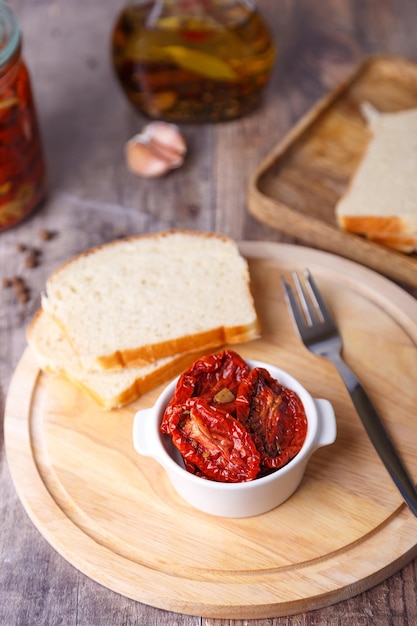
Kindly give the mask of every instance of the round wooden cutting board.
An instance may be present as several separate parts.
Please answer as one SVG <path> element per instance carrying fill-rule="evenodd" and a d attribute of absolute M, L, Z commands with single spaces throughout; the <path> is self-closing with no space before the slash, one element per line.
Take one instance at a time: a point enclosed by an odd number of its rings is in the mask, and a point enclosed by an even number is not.
<path fill-rule="evenodd" d="M 249 261 L 254 295 L 263 330 L 260 340 L 233 347 L 244 357 L 270 361 L 299 379 L 315 397 L 329 398 L 335 408 L 338 430 L 336 443 L 314 453 L 298 491 L 279 508 L 258 517 L 237 520 L 212 517 L 193 509 L 174 492 L 163 470 L 154 460 L 136 455 L 132 442 L 132 425 L 135 411 L 152 405 L 162 388 L 157 388 L 133 404 L 115 412 L 104 412 L 87 396 L 67 382 L 41 373 L 30 350 L 25 351 L 14 375 L 7 400 L 5 423 L 6 449 L 12 477 L 22 503 L 37 529 L 63 557 L 92 579 L 121 594 L 156 607 L 187 614 L 223 618 L 257 618 L 288 615 L 320 607 L 351 597 L 388 577 L 417 555 L 417 520 L 406 507 L 368 439 L 337 373 L 331 363 L 306 351 L 293 328 L 281 290 L 280 276 L 309 266 L 337 320 L 343 336 L 345 359 L 361 380 L 389 429 L 413 477 L 417 480 L 417 302 L 400 288 L 367 268 L 325 252 L 284 244 L 243 242 L 240 249 Z"/>

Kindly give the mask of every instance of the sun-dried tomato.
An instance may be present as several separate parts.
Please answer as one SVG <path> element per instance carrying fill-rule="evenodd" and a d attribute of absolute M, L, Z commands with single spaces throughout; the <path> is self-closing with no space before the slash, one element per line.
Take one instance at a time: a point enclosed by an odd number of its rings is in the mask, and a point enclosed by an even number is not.
<path fill-rule="evenodd" d="M 206 356 L 197 360 L 180 376 L 172 399 L 166 409 L 162 425 L 162 432 L 170 433 L 169 424 L 172 408 L 192 397 L 199 397 L 205 399 L 207 403 L 216 407 L 223 412 L 235 415 L 235 399 L 240 383 L 249 372 L 249 366 L 238 354 L 229 349 L 219 353 Z"/>
<path fill-rule="evenodd" d="M 307 424 L 303 404 L 297 395 L 274 379 L 265 368 L 256 368 L 251 371 L 247 363 L 235 352 L 227 350 L 198 359 L 179 379 L 174 394 L 165 411 L 160 431 L 171 436 L 174 444 L 182 455 L 186 470 L 201 477 L 223 482 L 241 482 L 254 479 L 284 465 L 299 452 L 306 436 Z"/>
<path fill-rule="evenodd" d="M 209 479 L 221 482 L 244 482 L 256 478 L 260 469 L 260 455 L 250 435 L 242 424 L 230 415 L 213 407 L 202 397 L 187 398 L 184 403 L 176 405 L 173 409 L 170 420 L 170 433 L 174 444 L 182 454 L 187 470 Z"/>
<path fill-rule="evenodd" d="M 300 450 L 305 439 L 307 430 L 307 422 L 304 408 L 300 399 L 296 393 L 282 385 L 263 368 L 254 368 L 240 385 L 236 401 L 237 418 L 251 434 L 258 450 L 260 451 L 262 470 L 275 469 L 281 467 L 290 461 Z"/>

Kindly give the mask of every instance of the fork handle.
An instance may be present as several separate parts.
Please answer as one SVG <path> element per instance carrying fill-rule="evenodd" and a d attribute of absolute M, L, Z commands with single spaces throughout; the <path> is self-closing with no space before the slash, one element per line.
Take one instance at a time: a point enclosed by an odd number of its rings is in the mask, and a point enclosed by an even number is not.
<path fill-rule="evenodd" d="M 370 440 L 380 457 L 390 475 L 411 511 L 417 517 L 417 491 L 415 485 L 399 455 L 383 422 L 364 389 L 354 374 L 340 356 L 326 355 L 332 360 L 343 380 Z"/>

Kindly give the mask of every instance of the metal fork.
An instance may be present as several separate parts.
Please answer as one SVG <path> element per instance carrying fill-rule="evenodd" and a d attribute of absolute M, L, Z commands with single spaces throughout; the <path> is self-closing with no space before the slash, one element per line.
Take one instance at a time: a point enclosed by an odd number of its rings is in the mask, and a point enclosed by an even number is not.
<path fill-rule="evenodd" d="M 308 268 L 304 272 L 304 287 L 296 271 L 292 273 L 297 296 L 284 278 L 281 279 L 288 306 L 301 339 L 305 345 L 312 353 L 326 358 L 333 362 L 343 380 L 365 429 L 372 443 L 393 480 L 413 514 L 417 517 L 417 490 L 388 433 L 380 417 L 358 379 L 343 360 L 341 356 L 342 340 L 335 322 Z"/>

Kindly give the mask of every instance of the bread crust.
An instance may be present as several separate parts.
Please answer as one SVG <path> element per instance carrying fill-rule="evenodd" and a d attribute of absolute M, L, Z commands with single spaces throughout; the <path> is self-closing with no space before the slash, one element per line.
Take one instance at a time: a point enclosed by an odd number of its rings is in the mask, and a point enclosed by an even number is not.
<path fill-rule="evenodd" d="M 393 215 L 385 217 L 379 216 L 372 216 L 366 215 L 362 216 L 346 215 L 338 215 L 338 223 L 347 231 L 360 234 L 364 234 L 373 233 L 380 236 L 387 235 L 409 235 L 406 222 L 402 217 Z"/>
<path fill-rule="evenodd" d="M 61 362 L 57 353 L 47 354 L 39 343 L 39 336 L 43 337 L 50 327 L 48 323 L 55 324 L 55 322 L 45 313 L 39 308 L 26 331 L 27 340 L 36 357 L 41 370 L 51 376 L 63 378 L 91 397 L 105 410 L 111 410 L 122 407 L 134 401 L 155 387 L 178 375 L 188 367 L 198 358 L 205 354 L 204 350 L 192 351 L 176 355 L 169 360 L 163 362 L 152 371 L 145 374 L 141 372 L 139 367 L 135 377 L 118 393 L 104 396 L 94 387 L 94 383 L 88 384 L 80 363 L 76 369 L 69 366 L 69 359 L 65 359 L 65 362 Z M 95 372 L 92 379 L 96 381 L 108 382 L 109 377 L 117 376 L 117 372 Z M 74 352 L 73 358 L 77 361 L 77 356 Z M 69 351 L 72 348 L 67 343 Z"/>
<path fill-rule="evenodd" d="M 196 349 L 203 350 L 208 350 L 226 344 L 242 343 L 259 337 L 260 333 L 260 324 L 257 318 L 251 325 L 242 326 L 230 328 L 221 327 L 202 333 L 180 337 L 172 341 L 161 342 L 157 344 L 144 346 L 140 348 L 121 351 L 107 355 L 97 357 L 97 362 L 101 369 L 106 370 L 112 370 L 122 368 L 128 366 L 140 366 L 164 357 L 183 352 L 195 351 Z"/>
<path fill-rule="evenodd" d="M 397 237 L 396 235 L 367 233 L 366 235 L 367 239 L 390 248 L 399 252 L 410 254 L 417 251 L 417 234 L 414 236 L 398 235 Z"/>
<path fill-rule="evenodd" d="M 132 383 L 119 393 L 111 397 L 104 397 L 98 393 L 91 387 L 82 382 L 83 381 L 62 368 L 56 369 L 50 364 L 44 364 L 41 370 L 47 374 L 56 377 L 60 377 L 68 381 L 83 393 L 87 393 L 103 410 L 109 411 L 121 408 L 137 400 L 142 396 L 159 385 L 174 378 L 185 370 L 197 359 L 205 354 L 203 350 L 195 352 L 179 355 L 170 362 L 162 366 L 148 375 L 143 377 L 139 376 Z"/>
<path fill-rule="evenodd" d="M 339 219 L 340 226 L 346 231 L 365 236 L 369 240 L 400 252 L 410 254 L 417 250 L 417 233 L 408 232 L 403 219 L 399 217 L 393 217 L 385 218 L 370 216 L 360 217 L 348 216 L 344 216 Z"/>

